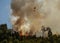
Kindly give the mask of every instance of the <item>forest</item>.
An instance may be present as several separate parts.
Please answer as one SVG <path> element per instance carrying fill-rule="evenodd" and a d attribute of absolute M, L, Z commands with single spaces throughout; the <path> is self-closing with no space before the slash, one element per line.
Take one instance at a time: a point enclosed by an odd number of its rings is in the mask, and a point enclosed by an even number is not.
<path fill-rule="evenodd" d="M 6 24 L 1 24 L 0 27 L 0 43 L 60 43 L 60 35 L 55 35 L 57 34 L 53 35 L 50 35 L 50 36 L 46 38 L 40 37 L 36 37 L 35 35 L 33 36 L 27 36 L 29 37 L 23 36 L 19 36 L 18 32 L 15 32 L 14 30 L 14 33 L 12 29 L 8 29 Z"/>

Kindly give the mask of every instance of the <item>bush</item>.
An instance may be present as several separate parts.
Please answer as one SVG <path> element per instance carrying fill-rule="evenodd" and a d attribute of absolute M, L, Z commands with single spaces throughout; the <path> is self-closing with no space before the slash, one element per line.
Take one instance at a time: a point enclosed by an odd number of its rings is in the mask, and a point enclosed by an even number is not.
<path fill-rule="evenodd" d="M 16 39 L 12 42 L 15 43 L 19 43 L 19 41 L 20 40 Z"/>
<path fill-rule="evenodd" d="M 10 43 L 14 43 L 11 41 L 7 42 Z"/>
<path fill-rule="evenodd" d="M 7 43 L 9 42 L 5 39 L 0 43 Z"/>

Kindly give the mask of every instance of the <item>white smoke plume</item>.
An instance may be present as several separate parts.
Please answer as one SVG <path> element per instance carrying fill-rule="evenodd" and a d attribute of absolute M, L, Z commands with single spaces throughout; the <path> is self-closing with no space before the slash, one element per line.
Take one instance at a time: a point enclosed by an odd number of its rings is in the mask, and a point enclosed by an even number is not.
<path fill-rule="evenodd" d="M 36 34 L 38 35 L 36 36 L 40 36 L 41 30 L 41 26 L 43 26 L 50 27 L 53 33 L 54 34 L 58 33 L 59 34 L 60 33 L 59 29 L 60 31 L 60 1 L 58 0 L 12 0 L 11 4 L 12 14 L 11 19 L 14 30 L 19 32 L 20 31 L 22 30 L 24 36 L 25 32 L 26 32 L 30 33 L 28 32 L 32 31 L 33 35 Z"/>

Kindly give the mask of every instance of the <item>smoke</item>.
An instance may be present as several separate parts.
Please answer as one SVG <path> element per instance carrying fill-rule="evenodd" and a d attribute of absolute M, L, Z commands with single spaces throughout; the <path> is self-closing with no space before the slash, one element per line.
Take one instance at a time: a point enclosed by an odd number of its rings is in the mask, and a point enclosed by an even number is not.
<path fill-rule="evenodd" d="M 59 6 L 60 1 L 58 0 L 46 0 L 48 1 L 44 1 L 44 5 L 42 7 L 42 13 L 44 11 L 47 16 L 46 17 L 44 21 L 44 25 L 50 27 L 54 35 L 55 34 L 60 34 L 60 30 L 59 32 L 60 28 L 60 6 L 59 8 L 60 4 Z"/>
<path fill-rule="evenodd" d="M 54 35 L 55 33 L 56 35 L 56 31 L 59 35 L 60 31 L 59 32 L 60 24 L 60 4 L 59 6 L 60 1 L 58 0 L 13 0 L 11 1 L 11 5 L 12 13 L 11 20 L 13 27 L 14 30 L 20 32 L 22 29 L 23 35 L 27 32 L 29 33 L 30 31 L 34 34 L 32 35 L 37 34 L 35 35 L 40 36 L 41 30 L 41 26 L 43 26 L 50 27 Z"/>

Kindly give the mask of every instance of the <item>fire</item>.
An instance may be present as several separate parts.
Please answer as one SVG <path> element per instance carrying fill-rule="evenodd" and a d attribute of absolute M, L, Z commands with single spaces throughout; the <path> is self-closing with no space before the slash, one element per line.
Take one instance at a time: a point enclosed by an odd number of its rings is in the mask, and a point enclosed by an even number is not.
<path fill-rule="evenodd" d="M 19 33 L 20 36 L 27 36 L 25 37 L 29 36 L 29 33 L 27 32 L 23 34 L 22 29 Z"/>
<path fill-rule="evenodd" d="M 24 0 L 12 0 L 11 7 L 12 8 L 12 16 L 14 16 L 14 18 L 11 18 L 14 19 L 15 18 L 15 15 L 17 19 L 15 20 L 15 23 L 14 23 L 14 20 L 12 20 L 13 21 L 13 23 L 12 23 L 13 24 L 13 27 L 14 29 L 19 32 L 20 36 L 24 36 L 24 35 L 27 36 L 29 35 L 31 36 L 35 34 L 35 32 L 36 32 L 41 29 L 42 23 L 41 21 L 43 20 L 41 19 L 42 18 L 39 9 L 40 10 L 39 7 L 41 7 L 38 1 L 35 0 L 26 0 L 24 1 Z M 17 17 L 18 17 L 18 18 Z M 14 23 L 14 24 L 13 23 Z M 15 27 L 15 28 L 14 28 Z"/>
<path fill-rule="evenodd" d="M 20 31 L 19 34 L 20 36 L 24 36 L 22 34 L 22 31 Z"/>
<path fill-rule="evenodd" d="M 30 34 L 34 35 L 36 33 L 37 35 L 38 32 L 36 31 L 41 31 L 41 28 L 42 26 L 51 27 L 54 34 L 55 32 L 56 34 L 56 30 L 60 35 L 60 30 L 59 32 L 60 26 L 60 8 L 59 10 L 60 3 L 59 5 L 60 1 L 58 0 L 12 0 L 11 4 L 12 14 L 13 17 L 11 17 L 12 21 L 12 23 L 14 30 L 18 31 L 18 32 L 22 34 L 20 35 L 25 35 L 25 33 L 27 37 L 29 33 Z M 38 36 L 40 34 L 39 32 Z M 30 31 L 31 29 L 31 33 Z M 15 27 L 15 28 L 14 29 L 14 27 Z M 20 32 L 21 31 L 23 32 Z"/>
<path fill-rule="evenodd" d="M 26 31 L 25 36 L 29 36 L 29 33 L 27 32 Z"/>

